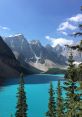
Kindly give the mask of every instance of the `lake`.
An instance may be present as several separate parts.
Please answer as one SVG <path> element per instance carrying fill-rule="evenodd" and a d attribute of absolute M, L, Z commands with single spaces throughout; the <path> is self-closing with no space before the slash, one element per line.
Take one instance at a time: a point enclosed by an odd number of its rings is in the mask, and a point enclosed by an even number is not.
<path fill-rule="evenodd" d="M 49 94 L 48 95 L 49 85 L 50 81 L 53 81 L 54 90 L 55 89 L 57 88 L 57 84 L 58 80 L 61 80 L 62 83 L 64 79 L 64 74 L 54 75 L 46 74 L 48 75 L 44 74 L 41 74 L 43 75 L 36 75 L 28 76 L 24 78 L 26 84 L 25 85 L 25 89 L 27 97 L 28 109 L 28 117 L 45 117 L 45 112 L 46 112 L 48 108 L 48 104 Z M 16 96 L 18 84 L 18 80 L 17 78 L 13 78 L 13 80 L 9 79 L 5 82 L 2 84 L 4 84 L 0 89 L 0 117 L 10 117 L 11 113 L 13 114 L 13 117 L 16 117 L 14 116 L 16 111 L 15 109 L 17 100 Z"/>

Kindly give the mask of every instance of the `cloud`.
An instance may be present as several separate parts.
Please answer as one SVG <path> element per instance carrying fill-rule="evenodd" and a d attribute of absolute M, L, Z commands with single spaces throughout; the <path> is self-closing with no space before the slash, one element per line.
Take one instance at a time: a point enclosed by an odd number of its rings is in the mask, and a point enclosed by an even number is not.
<path fill-rule="evenodd" d="M 71 24 L 67 21 L 62 23 L 61 23 L 58 28 L 57 31 L 63 31 L 67 29 L 72 30 L 78 29 L 76 28 L 78 27 Z"/>
<path fill-rule="evenodd" d="M 77 15 L 67 19 L 68 21 L 75 22 L 82 22 L 82 14 L 77 14 Z"/>
<path fill-rule="evenodd" d="M 10 30 L 10 28 L 2 26 L 0 26 L 0 30 Z"/>
<path fill-rule="evenodd" d="M 48 40 L 51 40 L 50 36 L 46 36 L 44 37 Z"/>
<path fill-rule="evenodd" d="M 46 39 L 49 40 L 52 45 L 52 47 L 54 47 L 59 44 L 59 45 L 63 46 L 67 44 L 71 45 L 75 42 L 73 40 L 69 40 L 64 38 L 53 38 L 49 36 L 45 36 Z"/>
<path fill-rule="evenodd" d="M 7 36 L 11 33 L 11 29 L 5 26 L 0 26 L 0 35 L 3 36 Z"/>
<path fill-rule="evenodd" d="M 68 35 L 68 33 L 66 32 L 72 31 L 76 31 L 74 30 L 78 29 L 78 24 L 76 23 L 81 23 L 82 21 L 82 14 L 78 14 L 74 16 L 69 18 L 65 19 L 65 21 L 60 24 L 57 30 L 58 32 L 64 35 Z"/>
<path fill-rule="evenodd" d="M 60 33 L 66 36 L 68 35 L 68 33 L 64 31 L 60 31 Z"/>

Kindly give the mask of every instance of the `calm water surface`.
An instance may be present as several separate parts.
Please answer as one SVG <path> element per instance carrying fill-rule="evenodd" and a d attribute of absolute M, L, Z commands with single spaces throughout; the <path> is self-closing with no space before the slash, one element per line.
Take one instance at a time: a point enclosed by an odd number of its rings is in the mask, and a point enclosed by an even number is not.
<path fill-rule="evenodd" d="M 27 96 L 28 108 L 29 109 L 28 112 L 28 117 L 45 117 L 45 113 L 47 110 L 48 104 L 49 94 L 48 96 L 49 82 L 52 81 L 53 81 L 54 89 L 56 89 L 58 80 L 63 80 L 64 75 L 62 74 L 57 75 L 53 75 L 47 74 L 49 75 L 37 75 L 29 76 L 25 78 L 25 88 Z M 7 81 L 4 86 L 3 85 L 0 89 L 0 117 L 10 117 L 11 113 L 13 114 L 13 117 L 15 117 L 14 115 L 16 110 L 15 110 L 17 99 L 16 100 L 16 95 L 18 84 L 17 85 L 18 81 L 17 79 L 12 79 L 14 80 L 7 80 Z"/>

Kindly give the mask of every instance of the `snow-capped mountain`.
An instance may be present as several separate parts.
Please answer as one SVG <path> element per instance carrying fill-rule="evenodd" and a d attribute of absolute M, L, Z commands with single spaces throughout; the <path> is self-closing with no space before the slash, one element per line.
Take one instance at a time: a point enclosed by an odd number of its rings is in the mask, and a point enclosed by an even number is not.
<path fill-rule="evenodd" d="M 69 57 L 69 55 L 71 51 L 70 49 L 64 46 L 60 46 L 59 43 L 54 49 L 55 51 L 65 57 L 66 57 L 67 60 Z M 75 63 L 81 62 L 82 60 L 82 54 L 81 56 L 82 53 L 77 51 L 78 50 L 72 50 L 74 61 L 75 59 Z"/>
<path fill-rule="evenodd" d="M 57 67 L 66 65 L 66 58 L 67 57 L 63 56 L 62 51 L 63 53 L 63 48 L 59 45 L 58 45 L 54 48 L 49 45 L 46 45 L 45 47 L 41 44 L 39 40 L 33 40 L 29 42 L 22 34 L 17 34 L 17 35 L 6 37 L 5 36 L 4 40 L 7 44 L 12 50 L 16 58 L 22 62 L 24 62 L 28 63 L 37 68 L 44 71 L 48 70 L 48 68 Z"/>
<path fill-rule="evenodd" d="M 30 46 L 28 42 L 22 34 L 19 34 L 17 35 L 4 38 L 4 40 L 12 50 L 16 57 L 16 58 L 20 59 L 18 58 L 23 59 L 21 58 L 29 60 L 29 57 L 30 59 L 33 55 L 32 52 L 30 48 Z"/>

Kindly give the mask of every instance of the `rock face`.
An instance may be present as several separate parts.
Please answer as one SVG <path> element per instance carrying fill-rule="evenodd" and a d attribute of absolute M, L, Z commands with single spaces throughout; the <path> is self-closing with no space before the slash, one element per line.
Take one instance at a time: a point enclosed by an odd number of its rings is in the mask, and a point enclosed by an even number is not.
<path fill-rule="evenodd" d="M 40 42 L 39 40 L 35 40 L 29 41 L 21 34 L 19 34 L 9 37 L 4 38 L 4 40 L 11 49 L 13 52 L 18 61 L 20 61 L 20 63 L 22 63 L 27 68 L 28 65 L 26 64 L 29 64 L 34 67 L 41 70 L 45 71 L 49 69 L 47 68 L 60 67 L 58 68 L 62 67 L 65 67 L 67 63 L 67 60 L 69 56 L 69 52 L 70 53 L 68 49 L 65 47 L 60 46 L 59 44 L 54 47 L 52 47 L 49 45 L 43 46 Z M 74 53 L 74 57 L 75 61 L 76 61 L 80 62 L 82 58 L 81 58 L 80 54 L 76 51 L 72 52 Z"/>
<path fill-rule="evenodd" d="M 37 68 L 44 71 L 48 70 L 48 68 L 50 68 L 59 66 L 63 66 L 67 63 L 65 63 L 66 61 L 66 57 L 61 54 L 59 54 L 59 51 L 57 49 L 53 48 L 49 45 L 44 46 L 46 47 L 42 46 L 43 45 L 39 42 L 41 41 L 35 40 L 33 40 L 29 42 L 27 40 L 22 34 L 17 34 L 19 35 L 16 35 L 9 37 L 4 38 L 4 40 L 7 44 L 12 50 L 15 56 L 20 62 L 24 63 L 28 63 Z"/>
<path fill-rule="evenodd" d="M 2 78 L 13 77 L 18 77 L 22 71 L 24 74 L 30 74 L 37 73 L 37 69 L 36 69 L 32 67 L 28 64 L 26 62 L 26 64 L 23 62 L 20 63 L 16 58 L 12 51 L 8 46 L 3 40 L 1 36 L 0 39 L 0 78 L 4 77 Z M 18 48 L 15 48 L 19 50 L 20 47 L 15 46 Z"/>
<path fill-rule="evenodd" d="M 71 50 L 65 47 L 61 47 L 60 45 L 58 45 L 55 47 L 58 53 L 65 57 L 66 57 L 66 62 L 69 57 L 70 51 Z M 81 53 L 76 50 L 72 50 L 73 54 L 73 57 L 76 62 L 81 62 L 82 60 L 82 54 L 81 56 L 82 53 Z"/>
<path fill-rule="evenodd" d="M 17 69 L 15 68 L 19 66 L 19 63 L 16 59 L 12 51 L 11 50 L 3 40 L 1 36 L 0 38 L 0 77 L 14 77 L 18 75 L 19 75 L 19 71 L 15 70 Z"/>
<path fill-rule="evenodd" d="M 67 60 L 69 56 L 70 51 L 65 47 L 60 46 L 59 44 L 54 47 L 52 47 L 49 45 L 43 46 L 40 42 L 39 40 L 35 40 L 29 41 L 21 34 L 19 34 L 9 37 L 4 38 L 4 40 L 11 49 L 12 50 L 14 54 L 17 59 L 18 60 L 23 64 L 25 65 L 27 63 L 37 68 L 38 69 L 45 71 L 49 69 L 47 68 L 60 67 L 65 67 L 65 66 L 67 62 Z M 74 56 L 75 61 L 76 61 L 80 62 L 82 59 L 81 55 L 75 50 L 74 52 L 73 50 Z"/>
<path fill-rule="evenodd" d="M 22 58 L 25 59 L 29 60 L 29 57 L 30 59 L 33 55 L 30 48 L 28 41 L 25 39 L 23 35 L 19 34 L 17 35 L 5 38 L 4 40 L 12 50 L 15 55 L 15 56 L 18 60 L 19 58 L 22 59 Z"/>

